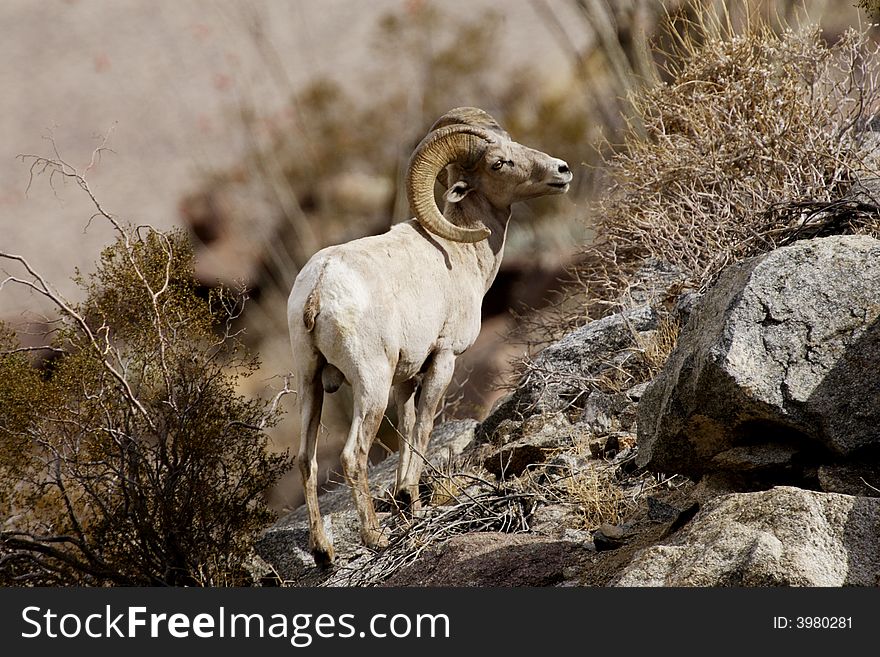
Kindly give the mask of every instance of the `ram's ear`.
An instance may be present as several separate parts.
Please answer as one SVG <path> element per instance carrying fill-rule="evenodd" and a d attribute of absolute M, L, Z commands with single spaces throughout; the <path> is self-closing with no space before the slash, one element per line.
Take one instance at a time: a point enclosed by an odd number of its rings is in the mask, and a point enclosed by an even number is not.
<path fill-rule="evenodd" d="M 454 203 L 460 202 L 472 189 L 470 185 L 463 180 L 460 180 L 454 184 L 444 193 L 444 199 L 449 202 Z"/>

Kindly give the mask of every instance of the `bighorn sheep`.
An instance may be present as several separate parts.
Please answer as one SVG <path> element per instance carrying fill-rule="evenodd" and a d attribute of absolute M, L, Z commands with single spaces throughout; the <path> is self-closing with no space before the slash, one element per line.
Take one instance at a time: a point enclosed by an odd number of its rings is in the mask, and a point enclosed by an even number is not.
<path fill-rule="evenodd" d="M 405 504 L 417 509 L 422 461 L 417 455 L 425 453 L 437 408 L 452 376 L 456 357 L 474 343 L 480 330 L 481 301 L 494 279 L 501 263 L 512 202 L 566 192 L 573 175 L 565 162 L 514 142 L 490 115 L 477 108 L 457 108 L 440 117 L 412 155 L 406 178 L 406 193 L 416 218 L 393 226 L 388 232 L 325 248 L 312 256 L 297 277 L 288 300 L 288 320 L 295 363 L 302 432 L 298 458 L 309 516 L 310 548 L 318 565 L 329 565 L 334 559 L 333 547 L 325 532 L 318 505 L 316 445 L 324 392 L 334 392 L 346 381 L 353 391 L 353 416 L 341 460 L 344 475 L 353 492 L 363 543 L 376 549 L 388 544 L 379 527 L 367 479 L 368 455 L 391 395 L 398 408 L 398 430 L 402 437 L 395 495 Z M 434 183 L 442 173 L 447 184 L 443 214 L 434 200 Z"/>

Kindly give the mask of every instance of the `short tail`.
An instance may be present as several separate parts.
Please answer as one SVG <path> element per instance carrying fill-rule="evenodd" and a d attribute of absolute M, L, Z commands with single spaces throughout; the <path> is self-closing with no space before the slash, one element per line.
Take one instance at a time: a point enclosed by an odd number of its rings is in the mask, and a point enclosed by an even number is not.
<path fill-rule="evenodd" d="M 303 321 L 308 333 L 314 330 L 316 319 L 320 312 L 320 293 L 321 283 L 324 275 L 326 264 L 325 264 L 318 276 L 314 286 L 306 299 L 303 310 Z"/>
<path fill-rule="evenodd" d="M 316 287 L 309 295 L 306 300 L 303 311 L 303 321 L 307 331 L 312 332 L 315 326 L 315 322 L 320 310 L 320 296 Z"/>

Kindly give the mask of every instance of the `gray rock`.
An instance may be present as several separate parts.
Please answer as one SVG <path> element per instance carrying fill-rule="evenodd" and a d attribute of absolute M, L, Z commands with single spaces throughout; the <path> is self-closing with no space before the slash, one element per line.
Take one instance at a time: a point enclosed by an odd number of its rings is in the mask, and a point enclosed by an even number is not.
<path fill-rule="evenodd" d="M 521 421 L 533 415 L 565 410 L 574 407 L 582 408 L 588 392 L 595 388 L 595 382 L 608 372 L 617 372 L 625 361 L 631 360 L 638 347 L 637 340 L 638 334 L 655 330 L 659 321 L 652 307 L 643 306 L 594 321 L 570 333 L 545 349 L 537 356 L 514 392 L 503 399 L 480 425 L 477 434 L 478 441 L 490 441 L 501 423 L 510 419 Z"/>
<path fill-rule="evenodd" d="M 633 535 L 633 528 L 628 524 L 617 525 L 609 523 L 602 523 L 596 531 L 600 532 L 607 538 L 617 540 L 623 540 Z"/>
<path fill-rule="evenodd" d="M 595 434 L 602 434 L 614 431 L 627 430 L 631 427 L 635 419 L 634 413 L 635 405 L 629 396 L 624 393 L 609 394 L 599 391 L 594 391 L 589 394 L 579 422 L 584 425 L 586 429 Z"/>
<path fill-rule="evenodd" d="M 529 529 L 530 533 L 539 534 L 558 539 L 563 538 L 563 534 L 569 529 L 576 531 L 573 526 L 578 523 L 581 513 L 575 504 L 550 504 L 538 506 L 531 516 Z M 589 533 L 583 532 L 588 537 Z"/>
<path fill-rule="evenodd" d="M 597 459 L 603 459 L 608 460 L 613 459 L 620 453 L 620 438 L 621 434 L 612 434 L 604 436 L 598 440 L 590 442 L 589 447 L 592 456 Z"/>
<path fill-rule="evenodd" d="M 283 582 L 295 582 L 315 570 L 315 562 L 308 548 L 309 534 L 307 520 L 274 526 L 263 533 L 255 547 L 257 553 Z M 367 552 L 366 548 L 360 543 L 358 517 L 354 509 L 343 511 L 330 511 L 323 516 L 325 530 L 329 538 L 334 542 L 337 558 L 337 564 L 350 561 Z"/>
<path fill-rule="evenodd" d="M 876 586 L 880 579 L 880 499 L 816 492 L 790 487 L 778 487 L 767 491 L 732 494 L 710 500 L 690 523 L 665 544 L 656 545 L 638 552 L 616 581 L 617 586 Z"/>
<path fill-rule="evenodd" d="M 791 462 L 793 457 L 799 452 L 798 447 L 770 443 L 772 444 L 747 445 L 735 447 L 715 455 L 712 459 L 712 464 L 719 469 L 734 472 L 750 472 L 763 471 L 783 467 Z"/>
<path fill-rule="evenodd" d="M 650 384 L 650 381 L 646 381 L 641 383 L 634 386 L 627 390 L 625 394 L 633 401 L 639 401 L 644 394 Z"/>
<path fill-rule="evenodd" d="M 483 467 L 498 478 L 518 477 L 530 466 L 543 463 L 555 452 L 561 448 L 573 446 L 583 429 L 578 425 L 572 425 L 563 413 L 552 413 L 533 416 L 524 421 L 517 433 L 519 437 L 496 448 L 488 450 L 484 449 L 480 457 Z"/>
<path fill-rule="evenodd" d="M 546 469 L 556 476 L 563 478 L 567 478 L 577 474 L 590 466 L 590 457 L 568 451 L 557 453 L 553 458 L 546 462 Z"/>
<path fill-rule="evenodd" d="M 575 542 L 552 540 L 545 537 L 526 534 L 472 533 L 453 537 L 441 545 L 430 547 L 413 563 L 401 569 L 385 582 L 382 586 L 481 587 L 550 586 L 562 583 L 570 573 L 576 572 L 581 561 L 590 551 L 589 547 Z"/>
<path fill-rule="evenodd" d="M 659 523 L 672 522 L 678 518 L 681 512 L 678 508 L 652 496 L 647 496 L 648 520 Z"/>
<path fill-rule="evenodd" d="M 702 296 L 701 293 L 691 291 L 684 293 L 678 297 L 673 307 L 672 314 L 680 326 L 684 326 L 690 319 Z"/>
<path fill-rule="evenodd" d="M 523 387 L 528 401 L 544 412 L 566 408 L 571 401 L 588 389 L 583 382 L 594 379 L 605 370 L 617 366 L 627 354 L 622 352 L 635 346 L 635 333 L 651 331 L 657 328 L 657 315 L 650 307 L 644 306 L 595 321 L 571 333 L 541 352 L 535 361 L 535 371 L 546 373 L 546 379 L 536 374 L 525 382 Z"/>
<path fill-rule="evenodd" d="M 730 268 L 700 301 L 663 370 L 645 392 L 638 405 L 638 464 L 655 470 L 693 475 L 715 470 L 722 466 L 750 467 L 742 452 L 729 451 L 744 445 L 769 444 L 780 446 L 765 464 L 782 457 L 783 452 L 816 451 L 845 456 L 880 441 L 880 377 L 880 321 L 880 241 L 864 236 L 838 236 L 799 242 Z"/>
<path fill-rule="evenodd" d="M 666 305 L 682 296 L 683 286 L 688 276 L 677 266 L 670 263 L 652 258 L 648 258 L 641 263 L 639 267 L 628 279 L 627 291 L 625 297 L 625 302 L 631 306 L 650 306 L 655 307 Z"/>
<path fill-rule="evenodd" d="M 559 535 L 560 539 L 567 542 L 580 544 L 584 548 L 591 551 L 595 551 L 596 549 L 593 541 L 592 532 L 585 530 L 568 527 L 564 527 Z"/>
<path fill-rule="evenodd" d="M 531 416 L 522 422 L 520 426 L 520 435 L 527 437 L 532 437 L 538 440 L 545 438 L 552 440 L 558 440 L 562 437 L 566 437 L 570 435 L 573 426 L 563 412 L 552 412 L 545 414 Z"/>
<path fill-rule="evenodd" d="M 844 463 L 819 466 L 817 474 L 819 483 L 823 491 L 871 497 L 880 497 L 880 463 L 874 462 L 852 463 Z"/>

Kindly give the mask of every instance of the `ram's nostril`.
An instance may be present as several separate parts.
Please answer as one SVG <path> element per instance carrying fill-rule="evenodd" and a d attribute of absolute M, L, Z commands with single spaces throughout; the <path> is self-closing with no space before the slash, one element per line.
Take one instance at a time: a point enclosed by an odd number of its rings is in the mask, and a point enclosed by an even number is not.
<path fill-rule="evenodd" d="M 558 172 L 561 173 L 568 173 L 571 171 L 570 170 L 567 164 L 563 162 L 558 167 Z"/>

